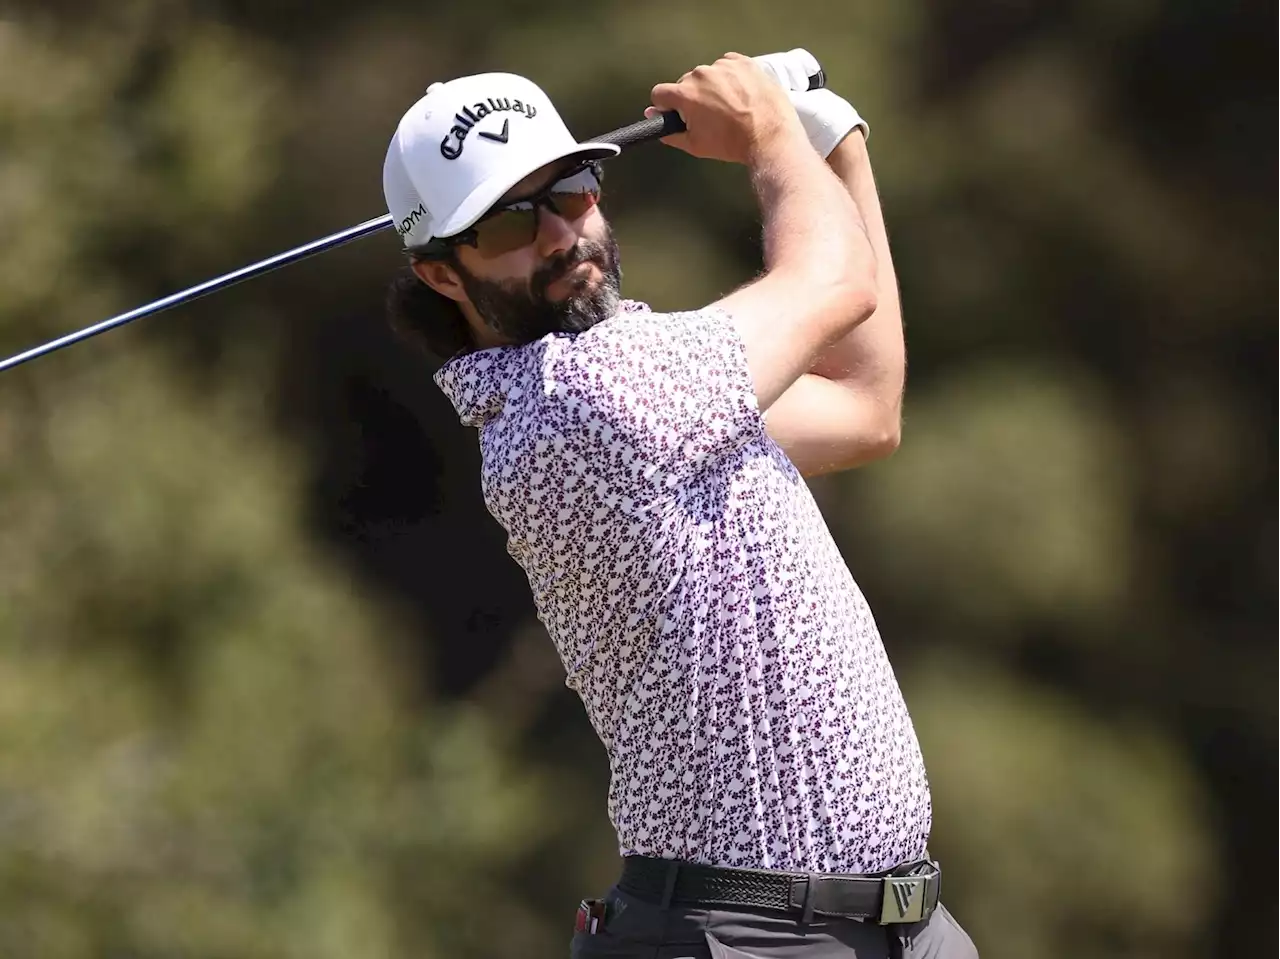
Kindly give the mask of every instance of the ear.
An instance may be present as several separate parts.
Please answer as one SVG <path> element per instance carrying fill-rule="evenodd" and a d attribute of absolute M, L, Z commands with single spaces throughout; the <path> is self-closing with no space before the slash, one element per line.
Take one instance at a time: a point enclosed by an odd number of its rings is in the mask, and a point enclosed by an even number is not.
<path fill-rule="evenodd" d="M 421 281 L 443 295 L 456 302 L 463 302 L 467 300 L 465 290 L 457 274 L 447 262 L 432 260 L 419 260 L 411 263 L 411 268 Z"/>

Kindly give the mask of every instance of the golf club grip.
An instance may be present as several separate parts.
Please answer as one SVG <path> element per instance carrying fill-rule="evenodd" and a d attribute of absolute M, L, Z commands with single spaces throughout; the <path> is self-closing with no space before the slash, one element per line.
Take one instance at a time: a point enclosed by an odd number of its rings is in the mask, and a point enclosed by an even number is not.
<path fill-rule="evenodd" d="M 598 142 L 610 143 L 618 146 L 624 150 L 637 144 L 683 132 L 687 128 L 677 112 L 668 111 L 615 130 L 592 139 Z M 810 76 L 808 89 L 813 90 L 825 87 L 826 81 L 824 72 L 820 70 L 815 74 Z"/>
<path fill-rule="evenodd" d="M 600 136 L 591 138 L 595 141 L 613 144 L 625 150 L 634 145 L 678 133 L 683 132 L 686 128 L 678 112 L 670 111 L 650 117 Z"/>

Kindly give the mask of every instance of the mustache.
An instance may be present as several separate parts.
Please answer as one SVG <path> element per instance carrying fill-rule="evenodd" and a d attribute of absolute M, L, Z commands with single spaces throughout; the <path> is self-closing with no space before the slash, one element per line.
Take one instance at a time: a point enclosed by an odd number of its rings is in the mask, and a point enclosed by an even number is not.
<path fill-rule="evenodd" d="M 540 297 L 545 297 L 549 286 L 570 271 L 583 263 L 592 262 L 605 272 L 609 262 L 608 250 L 605 245 L 594 240 L 582 238 L 574 247 L 550 261 L 532 276 L 530 285 L 533 293 Z"/>

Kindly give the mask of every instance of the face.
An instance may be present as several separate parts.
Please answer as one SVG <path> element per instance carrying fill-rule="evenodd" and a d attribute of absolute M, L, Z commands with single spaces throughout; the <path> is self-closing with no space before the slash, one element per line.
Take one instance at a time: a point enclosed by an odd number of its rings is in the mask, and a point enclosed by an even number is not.
<path fill-rule="evenodd" d="M 457 277 L 458 291 L 475 311 L 476 338 L 480 346 L 530 343 L 552 332 L 580 332 L 614 315 L 618 306 L 621 274 L 618 249 L 609 225 L 593 202 L 580 211 L 562 203 L 555 211 L 544 204 L 537 205 L 537 235 L 522 245 L 495 255 L 483 246 L 460 245 L 455 248 L 457 259 L 452 271 Z M 564 160 L 535 172 L 510 190 L 494 208 L 533 197 L 550 186 L 574 185 L 577 179 L 564 180 L 577 166 Z"/>

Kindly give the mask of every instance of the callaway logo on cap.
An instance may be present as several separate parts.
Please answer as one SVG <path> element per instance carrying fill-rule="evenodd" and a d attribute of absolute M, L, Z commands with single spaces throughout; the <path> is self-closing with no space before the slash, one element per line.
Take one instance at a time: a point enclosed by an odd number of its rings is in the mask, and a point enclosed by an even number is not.
<path fill-rule="evenodd" d="M 407 247 L 419 246 L 434 237 L 448 237 L 468 228 L 514 185 L 547 163 L 568 157 L 598 159 L 619 154 L 618 146 L 594 142 L 580 143 L 572 136 L 547 95 L 532 81 L 514 74 L 488 72 L 430 85 L 426 94 L 404 114 L 388 148 L 383 173 L 384 196 L 398 232 Z"/>

